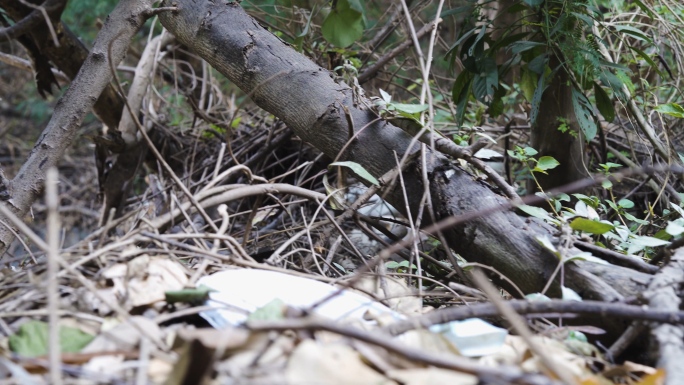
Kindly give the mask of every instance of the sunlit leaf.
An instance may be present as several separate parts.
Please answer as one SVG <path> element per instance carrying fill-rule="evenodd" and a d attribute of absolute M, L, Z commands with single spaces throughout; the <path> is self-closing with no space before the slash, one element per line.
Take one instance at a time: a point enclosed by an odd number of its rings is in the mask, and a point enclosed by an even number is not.
<path fill-rule="evenodd" d="M 396 110 L 404 112 L 410 114 L 414 114 L 422 112 L 428 109 L 428 105 L 426 104 L 411 104 L 395 103 L 391 103 L 391 106 L 395 108 Z"/>
<path fill-rule="evenodd" d="M 17 332 L 9 337 L 9 346 L 12 351 L 21 356 L 26 357 L 34 357 L 47 355 L 48 351 L 48 324 L 45 322 L 32 320 L 22 325 Z M 61 352 L 70 353 L 78 352 L 89 343 L 93 340 L 93 336 L 73 327 L 59 326 L 59 333 Z"/>
<path fill-rule="evenodd" d="M 386 102 L 384 103 L 391 103 L 391 99 L 392 99 L 391 95 L 390 95 L 385 91 L 383 89 L 379 89 L 379 91 L 383 100 Z"/>
<path fill-rule="evenodd" d="M 670 221 L 667 226 L 665 230 L 668 234 L 675 236 L 677 236 L 683 233 L 684 233 L 684 226 L 681 225 L 683 224 L 678 223 L 675 221 Z"/>
<path fill-rule="evenodd" d="M 630 240 L 632 244 L 641 246 L 650 247 L 655 247 L 662 246 L 670 244 L 670 242 L 653 237 L 647 236 L 637 236 Z"/>
<path fill-rule="evenodd" d="M 265 305 L 259 308 L 253 312 L 248 316 L 247 321 L 267 321 L 280 320 L 284 318 L 284 314 L 286 307 L 285 303 L 281 299 L 276 298 L 271 301 Z"/>
<path fill-rule="evenodd" d="M 651 42 L 651 40 L 640 30 L 634 27 L 627 25 L 616 25 L 615 28 L 617 31 L 622 32 L 632 37 L 642 41 Z"/>
<path fill-rule="evenodd" d="M 321 27 L 322 34 L 325 39 L 339 48 L 345 48 L 349 46 L 359 39 L 363 35 L 364 27 L 363 13 L 355 8 L 360 7 L 357 0 L 339 0 L 337 3 L 337 8 L 332 10 L 325 19 Z"/>
<path fill-rule="evenodd" d="M 560 164 L 556 159 L 550 156 L 543 156 L 539 158 L 539 159 L 536 167 L 542 170 L 547 170 L 552 169 L 556 167 Z"/>
<path fill-rule="evenodd" d="M 543 220 L 553 221 L 553 219 L 546 210 L 543 209 L 538 207 L 526 205 L 519 205 L 518 208 L 529 215 Z"/>
<path fill-rule="evenodd" d="M 599 235 L 603 234 L 609 231 L 614 229 L 614 226 L 610 224 L 591 220 L 580 217 L 573 220 L 570 224 L 570 226 L 573 230 L 586 232 Z"/>
<path fill-rule="evenodd" d="M 684 118 L 684 108 L 676 103 L 666 103 L 668 104 L 663 104 L 656 106 L 655 110 L 661 113 L 672 116 L 678 118 Z"/>
<path fill-rule="evenodd" d="M 359 164 L 355 162 L 347 161 L 341 161 L 339 162 L 335 162 L 330 164 L 330 166 L 335 166 L 346 167 L 350 169 L 357 175 L 363 179 L 375 185 L 379 185 L 378 180 L 367 171 L 364 167 Z"/>

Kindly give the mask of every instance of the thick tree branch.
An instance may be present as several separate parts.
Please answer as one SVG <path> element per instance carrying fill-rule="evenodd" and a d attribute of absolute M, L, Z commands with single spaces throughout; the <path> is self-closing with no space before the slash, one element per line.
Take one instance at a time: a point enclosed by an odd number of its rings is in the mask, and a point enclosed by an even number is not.
<path fill-rule="evenodd" d="M 182 43 L 194 49 L 200 56 L 244 91 L 251 94 L 256 104 L 283 120 L 302 139 L 312 144 L 332 159 L 345 147 L 344 157 L 360 164 L 373 175 L 380 176 L 395 167 L 395 155 L 418 152 L 418 145 L 410 146 L 412 138 L 395 126 L 379 120 L 373 112 L 362 108 L 354 100 L 352 89 L 302 55 L 298 53 L 247 15 L 237 2 L 215 2 L 204 0 L 163 1 L 162 5 L 177 5 L 179 11 L 160 14 L 160 21 Z M 510 207 L 508 200 L 492 192 L 490 188 L 440 154 L 434 154 L 427 170 L 436 220 L 488 211 L 488 216 L 472 215 L 471 220 L 460 222 L 444 232 L 450 247 L 470 261 L 492 266 L 512 280 L 526 293 L 540 291 L 551 277 L 558 263 L 557 258 L 536 240 L 541 236 L 552 238 L 554 230 L 547 226 L 519 216 L 505 207 Z M 605 266 L 587 262 L 566 263 L 565 284 L 587 299 L 615 300 L 636 294 L 648 281 L 647 275 L 616 266 Z M 394 188 L 385 198 L 397 208 L 409 207 L 414 213 L 418 211 L 424 190 L 419 164 L 410 163 L 403 173 L 403 179 L 412 182 L 404 186 L 409 202 L 405 204 L 401 188 Z M 614 320 L 604 320 L 614 332 L 622 331 L 625 326 Z M 551 294 L 558 295 L 561 287 L 552 284 Z M 355 131 L 350 137 L 350 128 Z"/>
<path fill-rule="evenodd" d="M 46 171 L 51 167 L 55 167 L 66 149 L 71 143 L 85 115 L 93 106 L 102 92 L 109 84 L 112 78 L 109 62 L 119 63 L 123 58 L 134 35 L 146 20 L 145 11 L 151 8 L 155 0 L 121 0 L 109 17 L 98 35 L 93 48 L 70 87 L 57 104 L 53 116 L 35 145 L 27 160 L 9 186 L 10 198 L 6 203 L 17 216 L 23 216 L 43 189 Z M 4 253 L 14 236 L 9 228 L 0 225 L 0 256 Z M 108 58 L 108 49 L 111 45 L 112 58 Z"/>
<path fill-rule="evenodd" d="M 30 35 L 42 55 L 44 55 L 72 80 L 76 77 L 89 52 L 83 43 L 60 20 L 54 20 L 53 25 L 59 44 L 54 44 L 52 40 L 45 38 L 49 31 L 45 23 L 39 23 L 37 27 L 31 30 Z M 93 108 L 96 115 L 107 127 L 114 128 L 118 126 L 123 108 L 123 102 L 112 86 L 108 85 L 99 97 Z M 16 0 L 0 0 L 0 5 L 13 20 L 21 20 L 33 11 L 29 8 L 22 5 Z"/>
<path fill-rule="evenodd" d="M 42 6 L 38 7 L 32 11 L 13 25 L 5 28 L 0 29 L 0 42 L 16 38 L 28 33 L 40 24 L 46 21 L 45 18 L 46 13 L 50 15 L 60 14 L 66 5 L 66 0 L 47 0 Z M 17 2 L 17 0 L 11 0 Z"/>

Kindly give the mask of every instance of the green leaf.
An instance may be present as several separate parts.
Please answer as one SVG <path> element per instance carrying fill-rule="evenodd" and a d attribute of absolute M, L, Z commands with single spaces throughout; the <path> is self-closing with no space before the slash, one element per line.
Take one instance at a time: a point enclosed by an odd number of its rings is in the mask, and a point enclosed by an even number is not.
<path fill-rule="evenodd" d="M 457 107 L 456 119 L 456 123 L 460 125 L 464 121 L 465 111 L 469 97 L 473 78 L 473 74 L 468 71 L 463 71 L 458 76 L 452 88 L 452 98 Z"/>
<path fill-rule="evenodd" d="M 640 30 L 634 27 L 626 25 L 619 25 L 615 26 L 615 28 L 618 32 L 622 32 L 639 40 L 645 41 L 647 42 L 651 42 L 651 39 L 650 39 Z"/>
<path fill-rule="evenodd" d="M 355 9 L 345 0 L 339 0 L 337 4 L 337 9 L 332 10 L 323 22 L 322 29 L 323 37 L 329 42 L 340 48 L 345 48 L 349 46 L 359 39 L 363 35 L 364 29 L 363 13 Z"/>
<path fill-rule="evenodd" d="M 280 320 L 284 319 L 284 312 L 286 308 L 285 304 L 281 299 L 276 298 L 265 305 L 259 308 L 253 312 L 249 315 L 247 321 L 267 321 Z"/>
<path fill-rule="evenodd" d="M 623 71 L 616 71 L 615 75 L 622 83 L 626 85 L 630 93 L 630 96 L 635 94 L 636 90 L 636 87 L 628 75 Z M 619 91 L 622 92 L 622 90 Z"/>
<path fill-rule="evenodd" d="M 404 260 L 400 262 L 392 261 L 387 262 L 385 265 L 387 269 L 401 269 L 399 268 L 409 269 L 409 261 L 405 260 Z M 410 268 L 413 269 L 417 269 L 416 265 L 412 264 L 410 264 Z"/>
<path fill-rule="evenodd" d="M 598 83 L 594 82 L 594 89 L 597 108 L 606 121 L 611 122 L 615 119 L 615 111 L 614 106 L 612 101 L 608 95 L 605 91 Z"/>
<path fill-rule="evenodd" d="M 490 117 L 495 118 L 503 114 L 505 106 L 504 105 L 503 98 L 505 95 L 505 90 L 503 87 L 499 87 L 495 93 L 492 100 L 489 105 L 488 110 L 487 110 Z"/>
<path fill-rule="evenodd" d="M 391 103 L 392 98 L 391 95 L 382 89 L 379 89 L 379 91 L 384 102 L 388 104 Z"/>
<path fill-rule="evenodd" d="M 531 7 L 536 7 L 542 4 L 544 0 L 524 0 L 525 3 Z"/>
<path fill-rule="evenodd" d="M 308 35 L 312 19 L 312 17 L 316 10 L 315 4 L 314 7 L 308 17 L 305 26 L 300 34 L 297 35 L 298 38 L 302 38 Z"/>
<path fill-rule="evenodd" d="M 547 249 L 552 252 L 557 256 L 561 255 L 560 254 L 555 246 L 547 236 L 535 236 L 536 241 Z"/>
<path fill-rule="evenodd" d="M 408 114 L 416 114 L 424 111 L 428 109 L 428 105 L 426 104 L 409 104 L 395 103 L 391 103 L 390 106 L 399 111 L 404 112 Z"/>
<path fill-rule="evenodd" d="M 379 185 L 378 180 L 367 171 L 364 167 L 359 164 L 355 162 L 347 161 L 341 161 L 339 162 L 335 162 L 330 164 L 329 166 L 335 166 L 346 167 L 350 169 L 357 175 L 363 179 L 375 185 Z"/>
<path fill-rule="evenodd" d="M 595 263 L 601 264 L 608 265 L 609 263 L 594 256 L 589 252 L 581 252 L 567 259 L 568 262 L 574 260 L 583 260 Z"/>
<path fill-rule="evenodd" d="M 9 346 L 12 351 L 23 357 L 35 357 L 47 355 L 48 351 L 48 324 L 41 321 L 29 321 L 21 326 L 17 332 L 9 337 Z M 61 352 L 68 353 L 77 353 L 93 340 L 94 336 L 72 327 L 60 326 L 59 332 Z"/>
<path fill-rule="evenodd" d="M 641 225 L 649 225 L 649 222 L 645 220 L 637 218 L 631 214 L 626 212 L 625 211 L 622 215 L 627 219 L 633 222 L 637 223 Z"/>
<path fill-rule="evenodd" d="M 542 156 L 538 161 L 536 167 L 542 170 L 547 170 L 552 169 L 556 167 L 560 164 L 556 159 L 550 156 Z"/>
<path fill-rule="evenodd" d="M 165 301 L 170 304 L 181 302 L 185 303 L 194 304 L 200 304 L 206 301 L 209 297 L 209 293 L 215 291 L 215 290 L 208 287 L 209 286 L 201 285 L 199 287 L 190 289 L 186 289 L 174 291 L 169 291 L 165 292 Z"/>
<path fill-rule="evenodd" d="M 492 96 L 498 87 L 498 71 L 496 61 L 492 58 L 484 58 L 477 66 L 478 73 L 474 76 L 473 83 L 473 93 L 476 98 L 484 103 L 486 96 Z"/>
<path fill-rule="evenodd" d="M 520 85 L 521 89 L 526 100 L 531 103 L 533 99 L 535 91 L 535 88 L 537 84 L 537 77 L 532 71 L 525 67 L 522 71 L 522 75 Z"/>
<path fill-rule="evenodd" d="M 550 222 L 554 222 L 554 220 L 547 211 L 541 208 L 533 206 L 525 205 L 519 205 L 517 208 L 531 216 L 535 217 L 539 219 L 550 221 Z"/>
<path fill-rule="evenodd" d="M 655 247 L 662 246 L 670 244 L 670 242 L 659 239 L 654 237 L 646 236 L 637 236 L 630 240 L 632 244 L 635 245 L 647 247 Z"/>
<path fill-rule="evenodd" d="M 542 46 L 546 46 L 546 44 L 544 43 L 532 41 L 516 41 L 508 46 L 508 49 L 514 54 L 518 54 L 537 47 Z"/>
<path fill-rule="evenodd" d="M 644 3 L 640 0 L 634 0 L 634 3 L 645 13 L 652 19 L 655 19 L 656 17 L 650 9 L 644 5 Z"/>
<path fill-rule="evenodd" d="M 675 236 L 677 236 L 683 233 L 684 233 L 684 226 L 676 221 L 670 221 L 667 226 L 665 230 L 668 234 Z"/>
<path fill-rule="evenodd" d="M 573 230 L 586 232 L 599 235 L 603 234 L 614 229 L 613 225 L 605 223 L 578 217 L 573 220 L 570 224 L 570 226 Z"/>
<path fill-rule="evenodd" d="M 611 88 L 616 97 L 624 99 L 628 97 L 623 91 L 624 82 L 621 79 L 621 78 L 614 74 L 610 71 L 602 71 L 599 76 L 600 79 L 603 84 Z"/>
<path fill-rule="evenodd" d="M 536 89 L 535 89 L 531 104 L 531 110 L 529 119 L 530 121 L 530 125 L 534 126 L 539 113 L 539 109 L 541 102 L 542 96 L 547 86 L 546 81 L 544 75 L 540 75 L 539 78 Z"/>
<path fill-rule="evenodd" d="M 651 57 L 639 49 L 630 45 L 627 46 L 632 50 L 640 57 L 650 65 L 654 70 L 658 72 L 661 77 L 665 77 L 663 73 L 658 66 L 652 59 Z"/>
<path fill-rule="evenodd" d="M 587 142 L 590 142 L 597 135 L 597 128 L 596 123 L 593 118 L 591 104 L 584 94 L 580 91 L 573 87 L 572 90 L 572 101 L 577 121 L 581 129 L 585 136 Z"/>
<path fill-rule="evenodd" d="M 634 207 L 634 203 L 630 200 L 628 199 L 622 199 L 617 202 L 619 206 L 625 209 L 629 209 Z"/>
<path fill-rule="evenodd" d="M 668 104 L 663 104 L 656 106 L 655 110 L 661 113 L 672 116 L 678 118 L 684 118 L 684 108 L 679 105 L 675 103 L 666 103 Z"/>
<path fill-rule="evenodd" d="M 524 154 L 528 156 L 533 156 L 539 153 L 538 152 L 538 151 L 531 147 L 525 147 L 523 150 Z"/>
<path fill-rule="evenodd" d="M 359 13 L 363 14 L 364 11 L 360 0 L 339 0 L 337 4 L 338 9 L 341 10 L 351 9 Z"/>

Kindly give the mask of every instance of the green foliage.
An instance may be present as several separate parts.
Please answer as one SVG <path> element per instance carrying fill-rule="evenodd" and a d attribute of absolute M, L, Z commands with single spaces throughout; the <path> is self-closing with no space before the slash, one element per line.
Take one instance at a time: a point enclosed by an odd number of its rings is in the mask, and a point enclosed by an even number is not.
<path fill-rule="evenodd" d="M 18 332 L 9 337 L 9 346 L 12 351 L 17 354 L 24 357 L 35 357 L 47 355 L 48 351 L 48 324 L 41 321 L 29 321 L 21 326 Z M 89 343 L 91 342 L 94 337 L 77 329 L 72 327 L 60 326 L 59 331 L 60 344 L 61 352 L 70 353 L 74 353 L 78 352 Z"/>
<path fill-rule="evenodd" d="M 580 217 L 576 217 L 570 224 L 570 226 L 573 230 L 587 232 L 592 234 L 596 234 L 600 235 L 614 229 L 614 226 L 608 223 L 604 223 L 597 221 L 587 219 Z"/>
<path fill-rule="evenodd" d="M 333 2 L 333 7 L 323 23 L 322 28 L 323 37 L 329 42 L 339 48 L 346 48 L 358 40 L 363 34 L 365 26 L 365 22 L 363 14 L 363 8 L 359 0 L 338 0 Z"/>
<path fill-rule="evenodd" d="M 557 167 L 560 163 L 552 157 L 548 156 L 541 156 L 538 160 L 532 157 L 538 153 L 536 150 L 530 147 L 520 148 L 522 147 L 516 147 L 515 151 L 509 150 L 508 151 L 509 156 L 520 161 L 528 167 L 532 173 L 537 172 L 548 174 L 546 171 Z M 531 163 L 534 166 L 530 166 Z"/>
<path fill-rule="evenodd" d="M 410 272 L 408 271 L 417 269 L 417 265 L 411 264 L 406 260 L 400 262 L 390 261 L 385 264 L 387 269 L 390 269 L 395 270 L 400 273 Z"/>
<path fill-rule="evenodd" d="M 93 42 L 99 29 L 95 28 L 98 20 L 104 21 L 108 15 L 114 8 L 119 0 L 100 0 L 96 1 L 88 0 L 70 0 L 62 16 L 63 21 L 78 37 L 82 39 L 89 45 Z"/>
<path fill-rule="evenodd" d="M 168 304 L 179 303 L 179 302 L 200 305 L 209 299 L 209 293 L 216 291 L 204 285 L 200 285 L 199 287 L 165 292 L 165 300 Z"/>
<path fill-rule="evenodd" d="M 678 118 L 684 118 L 684 108 L 679 105 L 675 103 L 669 103 L 665 104 L 659 105 L 654 109 L 663 114 L 669 115 Z"/>
<path fill-rule="evenodd" d="M 625 24 L 605 25 L 602 13 L 588 0 L 525 0 L 511 7 L 508 12 L 516 15 L 519 21 L 501 31 L 491 27 L 495 20 L 486 19 L 483 10 L 487 3 L 473 5 L 471 15 L 466 21 L 466 26 L 455 43 L 448 49 L 447 60 L 453 64 L 459 59 L 465 69 L 459 73 L 452 89 L 452 95 L 456 108 L 457 123 L 462 123 L 467 105 L 470 98 L 489 106 L 489 114 L 494 118 L 503 112 L 501 101 L 506 95 L 502 80 L 511 68 L 518 67 L 521 75 L 519 82 L 523 97 L 531 104 L 529 118 L 531 124 L 535 124 L 544 92 L 553 77 L 561 70 L 569 75 L 573 106 L 579 127 L 587 140 L 592 140 L 597 134 L 599 114 L 608 121 L 614 120 L 616 115 L 614 105 L 616 98 L 624 102 L 634 95 L 636 88 L 629 77 L 631 71 L 625 64 L 607 62 L 601 51 L 606 34 L 621 41 L 650 66 L 660 73 L 657 65 L 648 54 L 636 46 L 653 46 L 653 41 L 640 29 L 635 26 Z M 502 52 L 506 52 L 510 58 L 504 63 L 496 64 L 495 58 Z M 445 11 L 445 15 L 463 11 L 467 8 L 459 8 Z M 509 85 L 508 90 L 515 88 Z"/>
<path fill-rule="evenodd" d="M 422 126 L 419 119 L 420 118 L 420 114 L 428 109 L 428 104 L 409 104 L 392 102 L 392 97 L 386 91 L 379 89 L 382 98 L 377 98 L 374 102 L 374 106 L 385 119 L 394 116 L 410 120 Z"/>
<path fill-rule="evenodd" d="M 346 161 L 342 161 L 336 162 L 330 164 L 329 166 L 335 166 L 346 167 L 352 170 L 356 175 L 365 180 L 375 185 L 379 185 L 379 181 L 372 175 L 362 166 L 356 162 Z"/>
<path fill-rule="evenodd" d="M 249 315 L 247 321 L 268 321 L 283 320 L 286 308 L 286 304 L 280 299 L 276 298 L 265 305 L 259 308 Z"/>

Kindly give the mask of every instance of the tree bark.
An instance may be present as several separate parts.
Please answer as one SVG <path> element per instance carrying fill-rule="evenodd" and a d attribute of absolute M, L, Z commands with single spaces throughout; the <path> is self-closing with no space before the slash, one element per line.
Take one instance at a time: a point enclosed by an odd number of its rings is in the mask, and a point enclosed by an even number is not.
<path fill-rule="evenodd" d="M 59 20 L 53 20 L 53 26 L 60 46 L 55 45 L 47 25 L 43 22 L 29 34 L 41 53 L 51 60 L 54 64 L 72 80 L 76 77 L 89 52 L 85 46 L 71 30 Z M 99 97 L 93 108 L 96 115 L 108 128 L 115 129 L 118 125 L 123 109 L 123 102 L 112 86 L 108 85 Z M 18 21 L 30 14 L 32 9 L 15 0 L 0 0 L 0 5 L 9 15 L 13 20 Z"/>
<path fill-rule="evenodd" d="M 8 183 L 9 199 L 5 203 L 17 216 L 24 216 L 34 201 L 43 191 L 46 171 L 57 164 L 72 141 L 85 115 L 89 112 L 112 79 L 110 60 L 116 66 L 124 57 L 134 35 L 143 24 L 154 0 L 121 0 L 107 20 L 99 34 L 90 53 L 81 67 L 75 79 L 56 105 L 53 115 L 25 162 L 14 179 Z M 0 257 L 4 254 L 14 237 L 11 229 L 0 225 Z M 10 223 L 1 217 L 5 223 Z M 110 59 L 110 46 L 112 55 Z"/>
<path fill-rule="evenodd" d="M 345 83 L 335 81 L 334 76 L 294 50 L 247 15 L 237 2 L 216 2 L 204 0 L 164 0 L 163 5 L 176 5 L 180 11 L 161 14 L 160 21 L 178 40 L 194 50 L 211 65 L 251 96 L 256 104 L 283 120 L 298 136 L 333 159 L 351 137 L 343 105 L 349 109 L 355 131 L 366 127 L 349 146 L 343 156 L 360 164 L 373 175 L 379 176 L 396 166 L 394 158 L 419 151 L 419 146 L 410 147 L 411 137 L 387 122 L 377 121 L 374 113 L 354 105 L 351 89 Z M 509 278 L 525 293 L 539 292 L 550 278 L 559 260 L 536 240 L 540 235 L 552 238 L 554 230 L 547 226 L 517 215 L 512 210 L 500 210 L 486 217 L 480 217 L 449 229 L 446 234 L 449 245 L 468 260 L 492 266 Z M 427 175 L 430 182 L 428 188 L 435 206 L 436 220 L 501 206 L 508 202 L 471 175 L 440 154 L 428 154 Z M 650 276 L 617 266 L 607 266 L 586 262 L 572 262 L 565 266 L 565 284 L 587 299 L 616 300 L 635 294 L 642 289 Z M 403 174 L 409 207 L 413 214 L 417 213 L 424 190 L 419 162 L 412 162 Z M 398 187 L 388 193 L 387 200 L 400 210 L 404 205 L 402 190 Z M 560 289 L 557 283 L 551 292 L 558 294 Z"/>
<path fill-rule="evenodd" d="M 541 188 L 545 191 L 588 177 L 584 144 L 584 135 L 580 132 L 575 115 L 572 100 L 572 88 L 565 68 L 560 68 L 548 87 L 544 92 L 539 108 L 540 112 L 535 123 L 532 128 L 531 144 L 538 152 L 538 157 L 545 156 L 550 156 L 556 159 L 560 164 L 548 174 L 537 173 L 536 176 Z M 561 124 L 559 117 L 564 118 L 568 128 L 568 132 L 561 132 L 558 128 Z M 553 56 L 549 63 L 553 70 L 561 64 L 557 57 Z M 537 187 L 532 181 L 528 185 L 528 192 L 538 191 Z"/>

